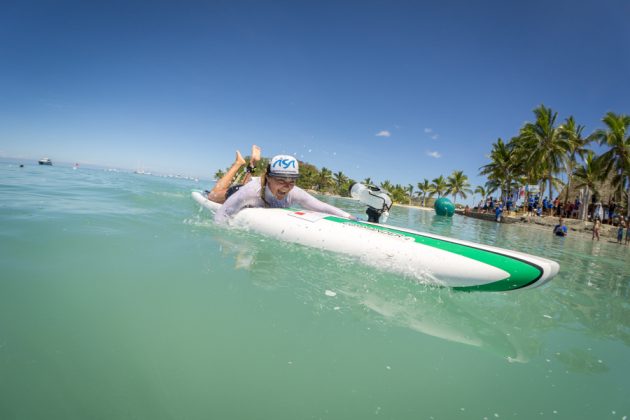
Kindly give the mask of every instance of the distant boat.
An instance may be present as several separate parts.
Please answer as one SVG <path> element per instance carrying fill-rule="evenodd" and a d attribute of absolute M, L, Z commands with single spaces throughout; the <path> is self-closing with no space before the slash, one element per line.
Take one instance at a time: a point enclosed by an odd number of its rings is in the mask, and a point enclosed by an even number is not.
<path fill-rule="evenodd" d="M 48 165 L 52 166 L 52 161 L 48 158 L 43 158 L 38 161 L 39 165 Z"/>

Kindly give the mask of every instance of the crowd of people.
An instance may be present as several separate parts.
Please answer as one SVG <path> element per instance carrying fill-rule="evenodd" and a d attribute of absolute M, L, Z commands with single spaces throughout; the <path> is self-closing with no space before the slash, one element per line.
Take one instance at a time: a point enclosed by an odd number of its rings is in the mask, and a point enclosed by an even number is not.
<path fill-rule="evenodd" d="M 485 213 L 502 213 L 504 210 L 508 212 L 526 210 L 528 216 L 554 216 L 566 218 L 578 218 L 580 209 L 582 203 L 578 197 L 572 202 L 567 203 L 566 208 L 558 196 L 553 201 L 546 197 L 541 200 L 539 194 L 530 195 L 527 201 L 523 201 L 516 205 L 511 197 L 504 201 L 490 197 L 481 200 L 478 206 L 478 211 Z"/>
<path fill-rule="evenodd" d="M 539 194 L 529 195 L 527 201 L 523 200 L 515 204 L 512 198 L 508 198 L 505 202 L 500 199 L 489 197 L 480 201 L 476 209 L 480 213 L 494 213 L 498 222 L 504 211 L 507 213 L 525 211 L 527 216 L 540 216 L 538 217 L 550 216 L 561 217 L 567 219 L 576 219 L 580 217 L 583 204 L 578 196 L 572 201 L 565 203 L 557 196 L 553 201 L 546 197 L 541 200 Z M 608 204 L 604 205 L 599 201 L 589 205 L 587 211 L 587 219 L 592 221 L 599 219 L 601 223 L 617 226 L 623 217 L 624 208 L 616 204 L 614 201 L 610 200 Z"/>

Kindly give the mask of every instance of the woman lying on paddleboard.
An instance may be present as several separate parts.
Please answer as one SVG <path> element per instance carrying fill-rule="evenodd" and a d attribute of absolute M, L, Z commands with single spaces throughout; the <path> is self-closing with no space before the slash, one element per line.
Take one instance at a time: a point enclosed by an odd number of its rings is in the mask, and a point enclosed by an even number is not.
<path fill-rule="evenodd" d="M 357 219 L 353 216 L 338 208 L 320 201 L 294 184 L 299 176 L 299 169 L 298 162 L 294 157 L 287 155 L 276 155 L 271 161 L 262 177 L 255 177 L 232 194 L 226 193 L 227 199 L 215 214 L 215 222 L 220 223 L 226 223 L 230 217 L 234 215 L 244 208 L 259 207 L 283 208 L 292 207 L 298 207 L 309 210 L 326 213 L 345 218 Z"/>

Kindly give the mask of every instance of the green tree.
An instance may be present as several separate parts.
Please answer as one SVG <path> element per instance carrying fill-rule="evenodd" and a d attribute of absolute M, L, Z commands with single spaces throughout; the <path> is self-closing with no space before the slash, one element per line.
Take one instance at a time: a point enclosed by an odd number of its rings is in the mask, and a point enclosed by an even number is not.
<path fill-rule="evenodd" d="M 447 183 L 445 179 L 441 174 L 439 177 L 432 180 L 431 188 L 431 192 L 430 196 L 437 194 L 440 199 L 444 194 L 448 194 L 449 192 Z"/>
<path fill-rule="evenodd" d="M 621 200 L 626 194 L 627 210 L 627 214 L 630 215 L 630 177 L 630 137 L 628 134 L 628 128 L 630 125 L 630 116 L 617 114 L 610 112 L 602 119 L 607 128 L 598 130 L 594 133 L 594 137 L 601 145 L 605 145 L 610 148 L 599 157 L 602 173 L 602 178 L 608 178 L 612 172 L 612 184 L 616 191 L 616 199 Z"/>
<path fill-rule="evenodd" d="M 408 185 L 405 189 L 406 195 L 407 193 L 408 203 L 410 203 L 412 202 L 414 187 L 412 184 L 408 184 Z"/>
<path fill-rule="evenodd" d="M 303 162 L 300 162 L 300 176 L 297 181 L 296 185 L 304 189 L 314 189 L 318 183 L 319 172 L 315 166 L 311 164 Z"/>
<path fill-rule="evenodd" d="M 550 198 L 553 190 L 554 183 L 557 184 L 557 179 L 553 176 L 558 173 L 566 166 L 564 162 L 570 148 L 567 139 L 562 133 L 562 129 L 556 126 L 557 113 L 541 104 L 534 112 L 536 119 L 534 123 L 526 123 L 521 130 L 517 141 L 521 153 L 521 157 L 530 169 L 539 168 L 537 172 L 544 186 L 546 180 L 549 188 L 548 192 Z M 544 188 L 540 193 L 544 193 Z"/>
<path fill-rule="evenodd" d="M 392 200 L 397 203 L 406 203 L 407 201 L 407 193 L 404 187 L 403 188 L 400 184 L 396 184 L 396 185 L 390 187 L 390 190 L 387 190 L 390 192 Z"/>
<path fill-rule="evenodd" d="M 512 182 L 520 165 L 516 155 L 515 148 L 513 143 L 506 143 L 499 137 L 497 142 L 493 143 L 490 155 L 491 163 L 480 167 L 480 175 L 486 175 L 488 179 L 492 181 L 500 187 L 503 196 L 507 197 L 511 192 Z"/>
<path fill-rule="evenodd" d="M 571 115 L 561 127 L 561 132 L 567 139 L 569 148 L 567 152 L 566 167 L 567 179 L 566 188 L 566 193 L 564 203 L 565 209 L 569 200 L 569 192 L 571 187 L 573 175 L 578 164 L 578 156 L 582 161 L 589 150 L 585 147 L 591 141 L 591 137 L 583 137 L 582 133 L 584 128 L 583 126 L 577 125 L 573 117 Z"/>
<path fill-rule="evenodd" d="M 461 171 L 454 171 L 448 178 L 447 183 L 447 187 L 450 193 L 453 197 L 453 203 L 455 203 L 458 195 L 465 199 L 467 198 L 467 194 L 471 193 L 470 184 L 466 175 Z"/>
<path fill-rule="evenodd" d="M 333 183 L 332 171 L 324 167 L 323 166 L 317 177 L 316 185 L 319 192 L 325 192 L 329 190 Z"/>
<path fill-rule="evenodd" d="M 584 198 L 580 216 L 581 220 L 586 220 L 588 212 L 588 207 L 590 200 L 591 192 L 596 194 L 597 183 L 601 178 L 603 161 L 596 158 L 594 152 L 588 151 L 583 164 L 575 169 L 573 176 L 576 188 L 585 188 L 586 192 Z"/>
<path fill-rule="evenodd" d="M 338 172 L 334 174 L 333 175 L 333 181 L 335 185 L 335 192 L 337 195 L 346 196 L 347 194 L 348 187 L 347 185 L 348 181 L 348 177 L 341 171 Z"/>
<path fill-rule="evenodd" d="M 380 184 L 380 188 L 388 192 L 393 193 L 394 186 L 393 188 L 393 186 L 389 180 L 385 180 Z"/>
<path fill-rule="evenodd" d="M 429 181 L 425 177 L 423 181 L 424 182 L 421 182 L 417 183 L 417 189 L 419 190 L 418 195 L 422 194 L 422 205 L 424 208 L 425 204 L 427 195 L 430 193 L 431 189 L 431 185 Z"/>
<path fill-rule="evenodd" d="M 482 186 L 477 186 L 474 191 L 474 194 L 480 194 L 481 198 L 481 200 L 485 200 L 487 196 L 487 194 L 485 188 Z M 473 198 L 473 208 L 476 204 L 475 201 L 476 201 L 474 197 Z"/>

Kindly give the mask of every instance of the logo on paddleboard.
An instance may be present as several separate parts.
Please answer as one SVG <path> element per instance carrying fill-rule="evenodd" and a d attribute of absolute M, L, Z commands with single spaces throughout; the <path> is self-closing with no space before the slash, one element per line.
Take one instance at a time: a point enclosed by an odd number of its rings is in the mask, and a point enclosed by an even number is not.
<path fill-rule="evenodd" d="M 406 241 L 415 241 L 414 237 L 398 233 L 388 230 L 377 227 L 373 227 L 373 226 L 360 223 L 352 222 L 348 222 L 343 224 L 345 224 L 353 227 L 357 227 L 375 232 L 392 237 Z"/>

